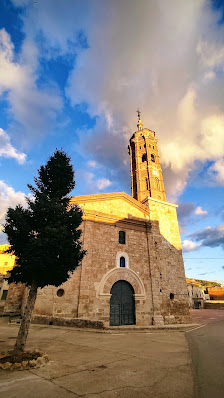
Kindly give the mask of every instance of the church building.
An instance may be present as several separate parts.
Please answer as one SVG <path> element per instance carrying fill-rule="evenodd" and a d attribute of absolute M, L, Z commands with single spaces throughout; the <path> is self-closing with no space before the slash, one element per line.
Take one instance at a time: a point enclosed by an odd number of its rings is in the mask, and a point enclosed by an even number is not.
<path fill-rule="evenodd" d="M 105 326 L 134 325 L 140 326 L 159 325 L 177 323 L 189 323 L 189 310 L 188 297 L 181 246 L 180 236 L 176 211 L 177 205 L 167 202 L 158 150 L 158 141 L 153 131 L 143 127 L 139 112 L 138 117 L 137 131 L 131 137 L 129 147 L 131 171 L 132 197 L 123 192 L 80 196 L 73 197 L 70 204 L 77 203 L 83 210 L 82 236 L 83 248 L 88 253 L 84 257 L 81 266 L 77 268 L 69 280 L 58 288 L 49 286 L 39 290 L 34 310 L 34 317 L 75 318 L 103 322 Z M 13 301 L 9 291 L 5 312 L 9 312 Z"/>

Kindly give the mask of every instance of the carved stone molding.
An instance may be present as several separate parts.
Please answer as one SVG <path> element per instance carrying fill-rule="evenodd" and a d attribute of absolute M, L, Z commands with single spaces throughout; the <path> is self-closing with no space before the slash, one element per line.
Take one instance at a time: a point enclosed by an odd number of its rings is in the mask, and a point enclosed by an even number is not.
<path fill-rule="evenodd" d="M 139 300 L 139 299 L 143 300 L 146 298 L 145 289 L 143 283 L 139 277 L 138 274 L 131 270 L 127 268 L 114 268 L 106 273 L 101 280 L 98 286 L 97 292 L 97 296 L 100 298 L 110 298 L 111 296 L 110 292 L 112 287 L 114 283 L 120 280 L 124 280 L 130 283 L 132 286 L 134 290 L 135 294 L 135 299 Z"/>

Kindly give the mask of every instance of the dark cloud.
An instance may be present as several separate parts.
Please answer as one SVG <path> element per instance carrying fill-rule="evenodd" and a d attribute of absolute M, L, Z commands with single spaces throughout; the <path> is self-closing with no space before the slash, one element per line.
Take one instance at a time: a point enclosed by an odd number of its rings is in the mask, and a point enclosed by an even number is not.
<path fill-rule="evenodd" d="M 212 274 L 216 272 L 214 271 L 210 271 L 212 272 L 206 272 L 198 274 L 198 275 L 203 276 L 208 274 Z"/>
<path fill-rule="evenodd" d="M 188 217 L 191 216 L 195 209 L 195 204 L 192 202 L 183 202 L 179 203 L 179 206 L 177 210 L 178 219 L 180 222 L 184 220 Z"/>
<path fill-rule="evenodd" d="M 196 242 L 200 242 L 202 246 L 211 247 L 213 247 L 212 248 L 221 246 L 224 250 L 224 225 L 220 224 L 213 228 L 212 227 L 208 227 L 203 230 L 195 232 L 194 234 L 190 235 L 190 237 L 194 239 Z"/>
<path fill-rule="evenodd" d="M 222 269 L 224 269 L 224 266 L 222 266 Z"/>
<path fill-rule="evenodd" d="M 130 160 L 128 152 L 128 141 L 123 131 L 117 126 L 111 126 L 108 131 L 105 127 L 106 119 L 98 118 L 95 127 L 92 129 L 79 131 L 79 135 L 81 147 L 84 153 L 96 161 L 101 166 L 106 168 L 107 172 L 107 176 L 111 179 L 122 183 L 122 189 L 130 193 L 131 186 L 130 177 Z"/>

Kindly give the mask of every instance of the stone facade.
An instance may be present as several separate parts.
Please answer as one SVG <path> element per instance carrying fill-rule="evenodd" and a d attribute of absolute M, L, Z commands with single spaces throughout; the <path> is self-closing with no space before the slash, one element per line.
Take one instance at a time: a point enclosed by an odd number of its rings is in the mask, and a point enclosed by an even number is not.
<path fill-rule="evenodd" d="M 105 326 L 109 326 L 110 320 L 110 309 L 111 289 L 115 282 L 123 280 L 131 284 L 134 290 L 136 325 L 145 326 L 154 324 L 185 323 L 189 322 L 187 287 L 185 279 L 175 206 L 166 202 L 152 201 L 157 208 L 151 220 L 149 208 L 124 193 L 107 194 L 76 197 L 72 198 L 72 203 L 78 203 L 84 213 L 82 229 L 83 248 L 88 251 L 82 262 L 82 266 L 77 269 L 68 281 L 59 288 L 64 290 L 62 297 L 57 296 L 58 289 L 50 286 L 40 290 L 36 302 L 34 314 L 58 317 L 78 318 L 104 322 Z M 125 232 L 126 240 L 125 244 L 119 244 L 119 231 Z M 119 262 L 121 255 L 126 259 L 126 266 L 121 268 Z M 163 223 L 171 226 L 165 235 Z"/>
<path fill-rule="evenodd" d="M 71 205 L 77 203 L 83 210 L 82 236 L 83 246 L 87 253 L 83 260 L 82 264 L 60 288 L 49 286 L 43 289 L 39 289 L 34 312 L 36 319 L 41 317 L 89 320 L 95 322 L 102 322 L 106 326 L 113 325 L 112 318 L 120 319 L 118 324 L 130 324 L 129 312 L 134 311 L 132 322 L 138 326 L 159 325 L 175 323 L 186 323 L 190 322 L 187 288 L 185 277 L 179 230 L 176 212 L 176 205 L 166 202 L 161 170 L 155 138 L 153 150 L 156 154 L 156 161 L 152 160 L 152 166 L 147 158 L 147 170 L 143 169 L 143 175 L 148 169 L 149 187 L 152 187 L 155 167 L 159 174 L 160 190 L 149 190 L 137 196 L 138 200 L 123 192 L 104 194 L 80 196 L 71 198 Z M 125 289 L 132 289 L 132 298 L 124 296 Z M 143 129 L 135 134 L 142 136 L 148 133 L 148 129 Z M 139 163 L 141 159 L 134 165 L 132 156 L 131 161 L 133 174 L 134 167 L 140 167 Z M 115 287 L 117 287 L 117 294 L 113 293 Z M 141 171 L 138 175 L 141 181 Z M 112 306 L 112 297 L 115 302 Z"/>

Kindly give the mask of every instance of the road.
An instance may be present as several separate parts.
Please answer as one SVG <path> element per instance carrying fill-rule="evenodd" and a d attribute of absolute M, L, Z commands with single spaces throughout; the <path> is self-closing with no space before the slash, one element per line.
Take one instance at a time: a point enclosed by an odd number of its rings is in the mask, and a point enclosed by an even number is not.
<path fill-rule="evenodd" d="M 193 330 L 185 334 L 188 342 L 192 358 L 192 364 L 195 381 L 195 393 L 194 391 L 195 398 L 224 398 L 224 310 L 193 310 L 192 315 L 193 321 L 203 324 L 198 328 Z"/>

